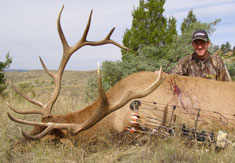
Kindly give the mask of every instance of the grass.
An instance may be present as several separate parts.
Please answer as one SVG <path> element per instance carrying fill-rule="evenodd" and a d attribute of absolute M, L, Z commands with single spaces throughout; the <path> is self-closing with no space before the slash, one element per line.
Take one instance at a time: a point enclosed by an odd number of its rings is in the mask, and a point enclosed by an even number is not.
<path fill-rule="evenodd" d="M 164 139 L 158 137 L 145 135 L 134 133 L 121 133 L 121 134 L 111 130 L 105 130 L 100 134 L 94 135 L 94 138 L 86 141 L 79 141 L 73 144 L 67 139 L 63 140 L 63 143 L 56 141 L 50 141 L 46 140 L 34 141 L 25 140 L 19 132 L 18 126 L 20 126 L 27 132 L 31 131 L 31 127 L 17 124 L 9 120 L 6 113 L 10 112 L 5 103 L 6 101 L 16 108 L 22 110 L 37 108 L 24 100 L 20 100 L 13 95 L 13 91 L 10 89 L 8 90 L 9 96 L 4 99 L 0 99 L 1 104 L 0 115 L 0 162 L 29 163 L 83 163 L 114 163 L 118 162 L 127 163 L 137 162 L 145 163 L 152 162 L 169 163 L 167 162 L 176 163 L 186 162 L 191 163 L 207 163 L 222 162 L 226 163 L 235 162 L 235 149 L 231 146 L 222 150 L 216 150 L 214 146 L 210 146 L 195 144 L 176 136 Z M 84 101 L 86 84 L 89 77 L 96 78 L 96 72 L 92 71 L 86 72 L 66 71 L 63 78 L 63 84 L 60 96 L 57 101 L 54 107 L 53 113 L 67 113 L 82 108 L 88 104 Z M 6 76 L 8 81 L 11 80 L 16 86 L 22 83 L 31 83 L 36 94 L 36 98 L 40 101 L 46 102 L 52 89 L 51 80 L 43 71 L 30 71 L 28 72 L 7 72 Z M 30 115 L 26 116 L 18 115 L 11 112 L 16 117 L 23 119 L 38 121 L 40 120 L 40 116 L 34 116 Z"/>

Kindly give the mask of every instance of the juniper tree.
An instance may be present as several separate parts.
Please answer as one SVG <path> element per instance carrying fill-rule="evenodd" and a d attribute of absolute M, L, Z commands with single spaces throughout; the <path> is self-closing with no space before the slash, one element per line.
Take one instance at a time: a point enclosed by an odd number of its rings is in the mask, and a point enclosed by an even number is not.
<path fill-rule="evenodd" d="M 131 54 L 138 55 L 141 49 L 145 46 L 149 46 L 156 47 L 158 48 L 163 47 L 171 42 L 172 42 L 174 36 L 177 35 L 176 26 L 176 19 L 172 17 L 168 20 L 167 19 L 167 18 L 163 16 L 165 0 L 140 0 L 139 5 L 139 7 L 135 8 L 132 14 L 133 17 L 131 29 L 126 29 L 126 30 L 123 37 L 123 44 L 133 50 L 132 51 Z M 122 59 L 126 60 L 125 59 L 125 55 L 130 53 L 123 51 L 122 52 Z"/>
<path fill-rule="evenodd" d="M 195 23 L 197 23 L 198 22 L 196 16 L 193 12 L 193 10 L 190 10 L 188 13 L 187 17 L 185 18 L 184 19 L 184 20 L 181 25 L 181 33 L 183 33 L 190 29 L 192 24 Z"/>
<path fill-rule="evenodd" d="M 7 86 L 5 77 L 4 70 L 9 67 L 12 62 L 12 60 L 9 56 L 9 51 L 6 55 L 6 60 L 3 62 L 0 61 L 0 92 L 1 96 L 4 90 L 5 90 Z"/>

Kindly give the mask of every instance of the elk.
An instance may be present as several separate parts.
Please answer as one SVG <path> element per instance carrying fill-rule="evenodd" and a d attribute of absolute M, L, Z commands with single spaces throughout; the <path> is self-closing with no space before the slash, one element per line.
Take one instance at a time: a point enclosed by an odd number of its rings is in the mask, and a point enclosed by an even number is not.
<path fill-rule="evenodd" d="M 89 30 L 92 11 L 90 15 L 87 26 L 80 41 L 72 47 L 68 45 L 60 25 L 60 17 L 63 6 L 58 17 L 57 23 L 59 35 L 63 46 L 63 56 L 59 67 L 57 73 L 52 74 L 46 67 L 40 57 L 40 60 L 44 69 L 55 81 L 55 88 L 52 96 L 46 104 L 44 104 L 28 97 L 13 87 L 16 91 L 28 101 L 42 108 L 41 109 L 29 111 L 19 111 L 8 105 L 14 112 L 21 114 L 42 114 L 42 122 L 32 122 L 14 118 L 8 113 L 10 119 L 18 123 L 35 126 L 31 136 L 22 131 L 23 136 L 32 139 L 39 139 L 45 136 L 55 130 L 63 131 L 67 130 L 70 134 L 76 134 L 89 129 L 94 126 L 103 121 L 119 132 L 123 132 L 128 125 L 130 115 L 132 112 L 129 107 L 132 99 L 140 99 L 142 107 L 146 103 L 153 111 L 144 108 L 139 111 L 142 117 L 146 117 L 161 118 L 165 116 L 167 122 L 172 119 L 164 115 L 170 114 L 162 111 L 162 107 L 165 111 L 172 109 L 172 105 L 176 107 L 175 112 L 177 116 L 176 122 L 181 123 L 189 122 L 190 123 L 195 121 L 195 116 L 200 114 L 200 118 L 199 125 L 206 128 L 215 127 L 226 129 L 234 127 L 235 121 L 235 82 L 230 82 L 214 81 L 202 78 L 181 76 L 162 73 L 161 69 L 157 75 L 153 72 L 143 72 L 135 73 L 123 79 L 109 90 L 105 92 L 102 86 L 99 67 L 97 71 L 98 81 L 98 88 L 99 98 L 92 104 L 78 111 L 61 115 L 51 115 L 51 111 L 55 102 L 59 95 L 61 84 L 61 79 L 65 67 L 71 55 L 80 48 L 86 45 L 90 45 L 95 46 L 110 43 L 115 45 L 122 49 L 129 50 L 129 49 L 111 40 L 110 37 L 114 29 L 108 34 L 104 40 L 91 42 L 86 40 L 87 34 Z M 142 118 L 143 125 L 147 125 L 146 120 Z"/>
<path fill-rule="evenodd" d="M 158 87 L 161 81 L 161 75 L 151 84 L 144 89 L 138 92 L 126 87 L 125 92 L 118 93 L 120 100 L 116 100 L 112 99 L 113 93 L 108 93 L 106 94 L 102 86 L 99 67 L 97 72 L 98 76 L 98 85 L 99 99 L 89 106 L 85 108 L 75 112 L 63 115 L 51 115 L 52 108 L 56 101 L 60 93 L 62 76 L 67 63 L 73 53 L 82 47 L 87 45 L 96 46 L 107 44 L 112 44 L 120 48 L 125 50 L 129 50 L 127 47 L 123 46 L 116 42 L 110 39 L 111 36 L 115 28 L 113 28 L 103 40 L 97 41 L 87 41 L 87 35 L 89 31 L 91 21 L 92 13 L 92 9 L 89 17 L 87 25 L 81 38 L 74 46 L 69 46 L 69 45 L 64 35 L 60 22 L 61 16 L 64 6 L 60 10 L 57 20 L 57 27 L 60 38 L 62 43 L 63 49 L 63 55 L 58 69 L 55 74 L 48 70 L 40 56 L 39 58 L 41 63 L 44 69 L 47 73 L 53 79 L 55 84 L 54 89 L 52 95 L 46 104 L 45 104 L 29 97 L 23 93 L 18 90 L 15 86 L 12 86 L 15 91 L 19 94 L 26 100 L 31 103 L 41 108 L 41 109 L 25 111 L 18 111 L 8 104 L 9 108 L 15 112 L 21 114 L 38 114 L 42 115 L 42 122 L 31 122 L 13 118 L 8 112 L 9 118 L 14 121 L 20 123 L 36 126 L 33 132 L 33 136 L 29 135 L 22 131 L 22 134 L 26 137 L 32 139 L 39 139 L 43 137 L 53 130 L 67 130 L 73 134 L 77 134 L 84 130 L 88 129 L 94 125 L 106 116 L 112 112 L 120 108 L 132 99 L 139 98 L 143 97 L 149 94 L 157 87 Z"/>

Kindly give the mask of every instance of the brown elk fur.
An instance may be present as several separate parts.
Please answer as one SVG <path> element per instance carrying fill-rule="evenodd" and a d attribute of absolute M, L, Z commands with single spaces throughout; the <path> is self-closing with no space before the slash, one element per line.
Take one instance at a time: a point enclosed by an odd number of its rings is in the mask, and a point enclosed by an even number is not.
<path fill-rule="evenodd" d="M 170 105 L 177 105 L 176 112 L 179 111 L 188 114 L 177 114 L 177 122 L 186 122 L 185 119 L 187 119 L 193 123 L 195 120 L 195 116 L 197 112 L 196 108 L 200 108 L 200 125 L 204 128 L 212 127 L 215 122 L 219 123 L 220 117 L 215 111 L 225 116 L 228 120 L 229 124 L 225 126 L 221 125 L 224 128 L 233 126 L 235 124 L 235 120 L 229 120 L 231 119 L 235 119 L 233 115 L 235 114 L 235 82 L 226 82 L 216 81 L 200 78 L 171 75 L 164 74 L 165 78 L 159 87 L 149 95 L 141 99 L 142 100 L 152 102 L 156 102 L 168 107 L 169 111 L 171 109 Z M 125 78 L 116 84 L 116 85 L 106 92 L 109 103 L 113 103 L 118 100 L 127 90 L 140 91 L 144 89 L 155 80 L 156 76 L 153 72 L 138 72 L 140 73 L 135 73 Z M 120 132 L 124 131 L 129 123 L 132 110 L 129 109 L 130 102 L 123 107 L 116 111 L 115 111 L 103 119 L 91 129 L 93 129 L 97 126 L 99 126 L 98 128 L 103 130 L 107 128 L 112 128 Z M 42 121 L 49 121 L 59 123 L 74 123 L 78 124 L 83 123 L 92 116 L 92 114 L 95 110 L 99 102 L 99 99 L 92 104 L 81 110 L 63 115 L 52 115 L 49 119 Z M 163 114 L 162 112 L 156 112 L 142 109 L 144 110 L 140 110 L 141 116 L 148 116 L 162 118 Z M 173 92 L 172 87 L 172 80 L 176 84 L 182 93 L 181 102 L 179 100 Z M 34 131 L 34 134 L 42 131 Z M 191 113 L 193 114 L 191 116 L 187 115 Z M 180 106 L 184 105 L 184 108 Z"/>

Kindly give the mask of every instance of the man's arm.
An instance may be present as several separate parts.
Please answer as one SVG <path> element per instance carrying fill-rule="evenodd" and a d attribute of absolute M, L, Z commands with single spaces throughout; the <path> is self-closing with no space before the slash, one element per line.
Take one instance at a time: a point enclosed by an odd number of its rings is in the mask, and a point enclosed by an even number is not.
<path fill-rule="evenodd" d="M 214 55 L 214 59 L 217 63 L 216 62 L 217 70 L 217 80 L 224 81 L 232 81 L 231 78 L 231 77 L 228 71 L 226 66 L 223 61 L 221 57 Z"/>
<path fill-rule="evenodd" d="M 229 72 L 225 64 L 224 63 L 225 76 L 224 78 L 226 79 L 223 81 L 227 81 L 231 82 L 232 80 Z"/>
<path fill-rule="evenodd" d="M 171 74 L 175 74 L 183 76 L 183 75 L 187 75 L 186 72 L 187 74 L 186 68 L 187 70 L 188 63 L 190 59 L 191 57 L 192 59 L 192 55 L 187 55 L 185 56 L 178 61 L 178 62 L 173 69 L 172 68 Z"/>
<path fill-rule="evenodd" d="M 172 69 L 171 74 L 183 75 L 184 74 L 183 71 L 183 64 L 179 63 L 176 65 L 174 65 L 176 66 Z"/>

